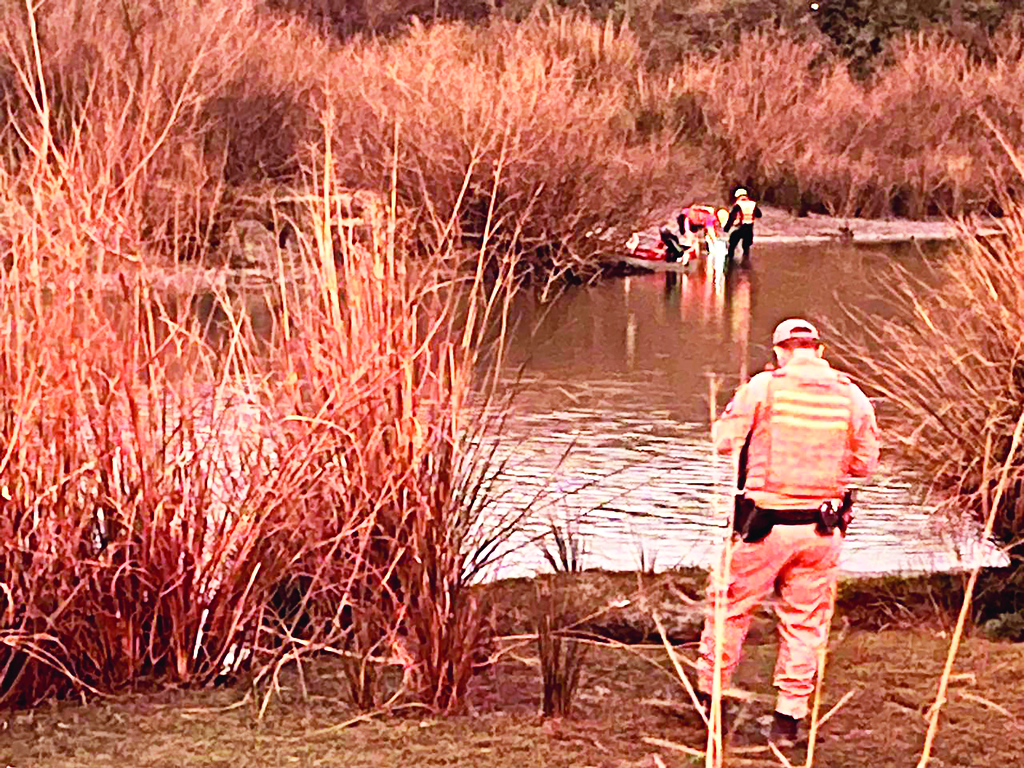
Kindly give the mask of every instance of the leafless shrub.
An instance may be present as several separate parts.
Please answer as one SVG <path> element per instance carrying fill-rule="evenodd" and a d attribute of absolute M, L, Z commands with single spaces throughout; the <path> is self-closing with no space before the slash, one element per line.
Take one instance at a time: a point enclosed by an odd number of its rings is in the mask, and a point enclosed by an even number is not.
<path fill-rule="evenodd" d="M 916 277 L 896 266 L 881 284 L 885 310 L 877 314 L 859 313 L 836 335 L 849 364 L 887 402 L 882 414 L 884 427 L 918 474 L 936 508 L 954 518 L 966 515 L 983 523 L 991 517 L 990 530 L 1009 549 L 1016 567 L 1022 540 L 1024 465 L 1019 456 L 1010 452 L 1011 438 L 1024 401 L 1024 357 L 1020 343 L 1024 326 L 1024 274 L 1020 257 L 1024 249 L 1024 212 L 1007 196 L 1001 202 L 1007 213 L 996 236 L 979 236 L 970 221 L 962 221 L 963 233 L 956 247 L 925 277 Z M 999 575 L 979 594 L 979 603 L 987 616 L 1016 608 L 1020 588 L 1015 566 L 1009 577 Z M 1024 174 L 1020 155 L 985 114 L 978 116 L 1003 144 L 1011 163 Z M 992 468 L 1004 466 L 1006 476 L 999 494 L 994 492 L 1001 475 Z M 1001 500 L 999 509 L 988 510 L 992 497 Z"/>
<path fill-rule="evenodd" d="M 329 130 L 307 182 L 319 201 L 301 216 L 294 264 L 278 252 L 278 280 L 266 291 L 264 328 L 257 332 L 248 297 L 198 284 L 167 296 L 152 288 L 151 254 L 138 229 L 125 228 L 112 243 L 85 212 L 101 211 L 106 182 L 87 173 L 86 153 L 56 132 L 45 81 L 26 68 L 21 74 L 40 95 L 32 102 L 37 129 L 21 131 L 28 159 L 1 188 L 11 236 L 10 259 L 0 274 L 7 330 L 0 337 L 0 479 L 4 491 L 0 514 L 0 701 L 21 705 L 73 691 L 113 692 L 136 686 L 203 685 L 248 666 L 256 682 L 269 681 L 263 712 L 283 666 L 328 648 L 373 663 L 405 667 L 407 692 L 439 712 L 458 709 L 488 640 L 488 614 L 465 587 L 515 529 L 515 518 L 495 533 L 486 526 L 488 452 L 476 448 L 464 407 L 480 334 L 504 308 L 510 273 L 460 289 L 443 289 L 450 257 L 440 254 L 415 273 L 405 272 L 396 234 L 401 228 L 395 208 L 375 224 L 369 243 L 357 243 L 339 223 L 346 218 Z M 381 701 L 374 677 L 364 674 L 353 682 L 356 702 L 368 707 Z M 139 176 L 165 140 L 159 134 L 140 147 Z M 218 331 L 195 306 L 211 303 L 221 319 Z M 451 310 L 468 302 L 469 319 Z M 139 211 L 131 195 L 121 211 Z"/>

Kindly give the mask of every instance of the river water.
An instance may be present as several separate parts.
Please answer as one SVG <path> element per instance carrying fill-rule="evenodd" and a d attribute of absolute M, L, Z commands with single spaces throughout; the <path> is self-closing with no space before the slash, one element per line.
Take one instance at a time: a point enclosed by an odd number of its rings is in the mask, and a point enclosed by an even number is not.
<path fill-rule="evenodd" d="M 570 524 L 584 547 L 584 566 L 621 570 L 711 565 L 723 541 L 731 491 L 731 462 L 712 455 L 709 442 L 709 378 L 722 382 L 716 408 L 722 408 L 739 382 L 770 359 L 770 331 L 785 317 L 802 316 L 817 322 L 840 319 L 843 306 L 867 308 L 888 265 L 895 259 L 914 272 L 923 273 L 927 261 L 946 258 L 940 246 L 806 246 L 755 244 L 751 271 L 721 275 L 700 266 L 689 274 L 649 273 L 605 280 L 594 286 L 577 287 L 546 303 L 526 292 L 519 297 L 502 380 L 515 395 L 498 450 L 508 463 L 492 489 L 504 514 L 530 507 L 532 533 Z M 994 565 L 1006 561 L 996 548 L 980 541 L 976 531 L 950 527 L 931 515 L 916 492 L 911 467 L 900 467 L 892 451 L 883 448 L 882 468 L 859 495 L 855 518 L 840 564 L 847 575 L 875 575 L 964 569 L 979 561 Z M 505 556 L 489 574 L 493 578 L 533 574 L 548 569 L 538 545 L 524 544 Z"/>

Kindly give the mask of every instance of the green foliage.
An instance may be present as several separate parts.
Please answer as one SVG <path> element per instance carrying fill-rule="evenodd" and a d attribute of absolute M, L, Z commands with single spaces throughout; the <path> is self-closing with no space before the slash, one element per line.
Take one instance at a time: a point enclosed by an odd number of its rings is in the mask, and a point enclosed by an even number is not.
<path fill-rule="evenodd" d="M 1004 613 L 985 622 L 982 626 L 982 630 L 985 635 L 993 639 L 1009 640 L 1016 642 L 1024 641 L 1024 613 Z"/>
<path fill-rule="evenodd" d="M 817 26 L 835 45 L 841 55 L 849 61 L 852 69 L 859 74 L 867 74 L 873 69 L 888 40 L 908 32 L 913 32 L 940 25 L 981 54 L 988 46 L 988 38 L 1010 11 L 1009 4 L 993 0 L 822 0 L 811 5 Z"/>

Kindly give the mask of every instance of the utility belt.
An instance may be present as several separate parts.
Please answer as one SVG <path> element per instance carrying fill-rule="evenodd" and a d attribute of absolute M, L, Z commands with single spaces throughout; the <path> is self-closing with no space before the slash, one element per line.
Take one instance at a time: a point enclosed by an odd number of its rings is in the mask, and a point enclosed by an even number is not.
<path fill-rule="evenodd" d="M 841 502 L 830 500 L 824 502 L 816 508 L 788 510 L 776 510 L 757 507 L 755 502 L 742 493 L 736 495 L 733 528 L 745 543 L 759 543 L 770 534 L 775 525 L 796 525 L 815 524 L 817 533 L 823 536 L 832 536 L 837 527 L 844 535 L 852 518 L 853 490 L 846 490 Z"/>

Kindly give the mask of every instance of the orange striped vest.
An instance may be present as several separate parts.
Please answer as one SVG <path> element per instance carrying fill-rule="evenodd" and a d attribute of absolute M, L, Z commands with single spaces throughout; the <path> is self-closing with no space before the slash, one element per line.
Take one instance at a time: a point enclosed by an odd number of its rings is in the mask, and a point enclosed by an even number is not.
<path fill-rule="evenodd" d="M 768 387 L 766 422 L 763 434 L 767 442 L 762 490 L 786 496 L 819 500 L 841 496 L 844 486 L 853 409 L 850 380 L 843 374 L 831 369 L 791 369 L 787 366 L 775 371 Z"/>
<path fill-rule="evenodd" d="M 753 224 L 755 220 L 755 212 L 757 205 L 755 201 L 743 198 L 737 201 L 740 210 L 740 214 L 738 218 L 737 224 L 741 225 L 746 224 Z"/>
<path fill-rule="evenodd" d="M 685 213 L 687 217 L 693 225 L 704 226 L 707 222 L 709 218 L 715 215 L 715 208 L 702 205 L 693 205 L 686 209 Z"/>

